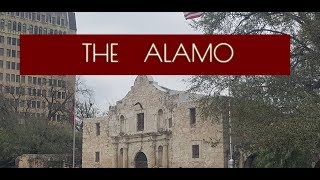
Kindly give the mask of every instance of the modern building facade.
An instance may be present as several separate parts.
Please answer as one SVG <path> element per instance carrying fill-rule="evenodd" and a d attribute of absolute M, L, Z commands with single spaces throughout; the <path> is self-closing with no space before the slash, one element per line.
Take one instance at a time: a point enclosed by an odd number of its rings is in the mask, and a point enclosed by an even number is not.
<path fill-rule="evenodd" d="M 222 117 L 203 117 L 199 107 L 198 100 L 201 96 L 181 91 L 175 91 L 159 85 L 153 80 L 151 76 L 137 76 L 137 77 L 131 89 L 123 99 L 117 102 L 115 106 L 110 106 L 108 116 L 99 118 L 88 119 L 84 120 L 83 132 L 82 167 L 86 168 L 106 168 L 110 167 L 117 168 L 148 168 L 161 167 L 165 168 L 208 167 L 225 167 L 225 153 L 223 141 L 223 134 Z"/>
<path fill-rule="evenodd" d="M 12 107 L 18 112 L 25 116 L 38 117 L 45 116 L 53 120 L 61 120 L 66 118 L 64 112 L 57 110 L 57 107 L 63 102 L 73 98 L 75 86 L 75 76 L 24 76 L 20 75 L 20 34 L 52 34 L 56 35 L 67 34 L 76 34 L 76 24 L 75 13 L 71 12 L 0 12 L 0 95 L 6 98 Z"/>

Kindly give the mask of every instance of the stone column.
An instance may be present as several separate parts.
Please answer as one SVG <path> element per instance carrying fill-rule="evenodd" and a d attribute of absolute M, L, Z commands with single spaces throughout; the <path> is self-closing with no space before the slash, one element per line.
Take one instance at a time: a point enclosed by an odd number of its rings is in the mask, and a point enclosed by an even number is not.
<path fill-rule="evenodd" d="M 128 144 L 126 143 L 123 148 L 123 168 L 128 168 Z"/>
<path fill-rule="evenodd" d="M 168 158 L 169 160 L 168 155 L 168 143 L 165 143 L 163 146 L 163 166 L 164 168 L 168 168 Z"/>
<path fill-rule="evenodd" d="M 156 166 L 157 164 L 156 148 L 156 141 L 154 140 L 152 140 L 152 145 L 151 147 L 152 151 L 150 155 L 150 167 L 152 168 Z"/>
<path fill-rule="evenodd" d="M 113 160 L 112 164 L 113 168 L 117 168 L 118 166 L 118 144 L 119 143 L 115 142 L 111 144 L 113 144 L 114 151 L 113 152 Z"/>

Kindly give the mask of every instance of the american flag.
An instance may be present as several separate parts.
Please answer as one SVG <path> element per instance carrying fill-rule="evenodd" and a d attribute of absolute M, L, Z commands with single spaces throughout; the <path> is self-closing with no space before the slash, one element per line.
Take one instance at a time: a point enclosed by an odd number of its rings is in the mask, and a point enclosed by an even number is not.
<path fill-rule="evenodd" d="M 197 18 L 203 15 L 204 12 L 183 12 L 184 14 L 184 16 L 186 20 L 191 19 Z"/>

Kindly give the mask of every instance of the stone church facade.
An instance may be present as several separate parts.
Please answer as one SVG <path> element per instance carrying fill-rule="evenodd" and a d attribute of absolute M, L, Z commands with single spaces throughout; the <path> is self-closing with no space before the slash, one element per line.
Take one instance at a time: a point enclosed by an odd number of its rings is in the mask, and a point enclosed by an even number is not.
<path fill-rule="evenodd" d="M 137 77 L 131 89 L 123 99 L 117 102 L 115 106 L 110 106 L 108 116 L 104 117 L 88 119 L 84 120 L 83 133 L 83 144 L 82 167 L 93 168 L 155 168 L 159 167 L 168 168 L 192 168 L 220 168 L 225 167 L 225 155 L 223 141 L 223 134 L 222 119 L 218 117 L 203 117 L 199 108 L 198 100 L 200 96 L 181 91 L 171 90 L 161 86 L 153 80 L 151 76 L 137 76 Z"/>

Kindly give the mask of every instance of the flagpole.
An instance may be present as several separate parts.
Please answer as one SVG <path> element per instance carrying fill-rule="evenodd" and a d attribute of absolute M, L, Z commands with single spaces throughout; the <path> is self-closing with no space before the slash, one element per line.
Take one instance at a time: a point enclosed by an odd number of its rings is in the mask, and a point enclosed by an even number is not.
<path fill-rule="evenodd" d="M 75 118 L 75 100 L 74 98 L 73 107 L 73 160 L 72 167 L 75 168 L 75 141 L 76 129 L 75 131 L 76 126 L 75 123 L 76 125 Z"/>

